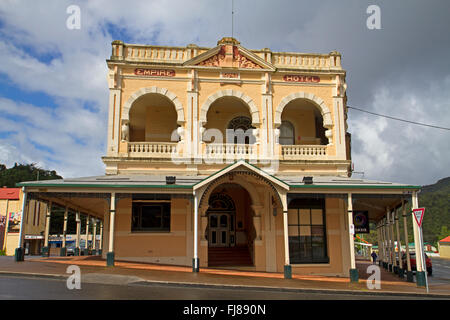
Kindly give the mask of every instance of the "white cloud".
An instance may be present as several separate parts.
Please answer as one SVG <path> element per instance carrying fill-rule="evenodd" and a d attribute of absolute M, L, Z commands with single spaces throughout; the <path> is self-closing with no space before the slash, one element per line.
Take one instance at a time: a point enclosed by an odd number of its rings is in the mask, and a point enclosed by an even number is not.
<path fill-rule="evenodd" d="M 442 130 L 405 123 L 360 113 L 350 108 L 349 125 L 353 141 L 353 160 L 355 164 L 355 171 L 365 171 L 365 178 L 388 180 L 416 184 L 430 184 L 441 178 L 450 175 L 450 131 Z M 450 76 L 443 82 L 434 82 L 430 85 L 431 89 L 417 92 L 411 92 L 403 87 L 405 83 L 395 86 L 379 88 L 371 104 L 368 108 L 377 113 L 388 115 L 412 121 L 446 127 L 450 122 L 450 113 L 446 110 L 450 109 Z"/>
<path fill-rule="evenodd" d="M 218 39 L 231 34 L 231 3 L 224 1 L 197 1 L 188 3 L 184 0 L 74 1 L 63 0 L 33 1 L 2 0 L 0 4 L 0 73 L 7 75 L 16 86 L 25 91 L 45 93 L 53 98 L 57 106 L 53 108 L 15 102 L 8 99 L 0 99 L 0 127 L 10 133 L 0 143 L 3 152 L 0 160 L 10 164 L 19 161 L 42 163 L 68 177 L 105 172 L 99 156 L 105 152 L 108 93 L 106 78 L 106 61 L 111 52 L 111 24 L 116 32 L 124 32 L 130 42 L 181 46 L 193 43 L 204 46 L 214 46 Z M 343 53 L 343 63 L 348 72 L 349 104 L 376 112 L 449 127 L 450 77 L 449 43 L 442 40 L 442 30 L 449 30 L 448 1 L 435 1 L 433 5 L 419 1 L 397 2 L 381 1 L 383 31 L 368 31 L 365 25 L 367 16 L 365 10 L 371 1 L 349 1 L 349 6 L 330 0 L 318 2 L 290 1 L 243 1 L 235 1 L 235 34 L 243 46 L 253 49 L 268 47 L 274 50 L 327 52 L 336 49 Z M 358 113 L 352 110 L 350 114 L 349 129 L 352 133 L 354 169 L 365 171 L 367 178 L 425 184 L 449 175 L 449 157 L 448 132 L 417 127 Z M 81 30 L 66 29 L 66 7 L 75 3 L 81 7 Z M 88 109 L 83 107 L 87 101 L 93 107 Z M 44 147 L 38 149 L 33 143 Z"/>
<path fill-rule="evenodd" d="M 0 126 L 10 133 L 7 139 L 0 140 L 0 146 L 3 151 L 0 161 L 10 166 L 17 162 L 29 163 L 33 162 L 37 163 L 42 167 L 54 170 L 65 177 L 71 177 L 81 175 L 90 175 L 101 174 L 104 170 L 100 158 L 103 154 L 104 146 L 104 132 L 106 128 L 104 124 L 104 113 L 94 113 L 86 110 L 61 107 L 55 110 L 16 102 L 8 99 L 0 98 L 0 113 L 10 119 L 0 118 Z"/>

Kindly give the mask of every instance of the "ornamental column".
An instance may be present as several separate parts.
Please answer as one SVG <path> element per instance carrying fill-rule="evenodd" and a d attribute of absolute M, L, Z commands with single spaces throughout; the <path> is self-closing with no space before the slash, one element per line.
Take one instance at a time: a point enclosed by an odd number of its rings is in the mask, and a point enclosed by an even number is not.
<path fill-rule="evenodd" d="M 385 243 L 386 245 L 385 228 L 385 221 L 384 217 L 381 221 L 380 231 L 381 235 L 381 239 L 382 255 L 382 267 L 385 268 L 386 268 L 387 263 L 386 260 L 387 262 L 386 256 L 387 258 L 386 252 L 386 248 Z"/>
<path fill-rule="evenodd" d="M 193 272 L 199 272 L 199 268 L 198 247 L 198 198 L 196 193 L 195 190 L 193 194 L 194 198 L 194 247 L 193 268 Z"/>
<path fill-rule="evenodd" d="M 76 242 L 74 252 L 75 257 L 80 255 L 80 241 L 81 225 L 80 212 L 78 211 L 76 211 Z"/>
<path fill-rule="evenodd" d="M 389 251 L 389 246 L 388 227 L 388 223 L 387 216 L 385 216 L 384 221 L 383 230 L 384 228 L 384 246 L 385 264 L 385 269 L 389 270 L 389 262 L 390 264 L 389 256 L 390 258 Z"/>
<path fill-rule="evenodd" d="M 406 271 L 407 278 L 407 282 L 413 282 L 413 274 L 411 268 L 410 258 L 409 245 L 409 239 L 408 232 L 407 217 L 405 203 L 403 199 L 402 201 L 402 211 L 404 230 L 405 244 L 407 268 Z"/>
<path fill-rule="evenodd" d="M 96 241 L 97 225 L 97 220 L 98 219 L 94 218 L 94 222 L 93 227 L 94 225 L 93 232 L 93 254 L 96 255 L 97 253 L 97 245 Z"/>
<path fill-rule="evenodd" d="M 348 208 L 347 212 L 348 222 L 349 237 L 350 253 L 350 281 L 353 282 L 358 282 L 359 278 L 358 270 L 356 268 L 355 252 L 354 245 L 354 232 L 353 217 L 353 213 L 352 194 L 348 192 L 348 205 L 347 203 Z"/>
<path fill-rule="evenodd" d="M 107 156 L 113 156 L 117 155 L 119 151 L 119 147 L 121 139 L 119 129 L 123 125 L 119 123 L 121 106 L 120 104 L 121 100 L 121 84 L 122 80 L 121 69 L 116 66 L 109 70 L 108 75 L 109 97 L 108 123 L 107 144 Z"/>
<path fill-rule="evenodd" d="M 263 84 L 261 85 L 262 89 L 261 102 L 261 124 L 259 128 L 259 144 L 260 150 L 259 155 L 260 159 L 272 159 L 274 155 L 278 156 L 278 150 L 274 150 L 278 145 L 274 145 L 274 140 L 273 109 L 273 95 L 272 90 L 271 75 L 267 72 L 262 75 Z"/>
<path fill-rule="evenodd" d="M 63 234 L 62 245 L 60 251 L 60 256 L 65 256 L 67 255 L 66 240 L 67 229 L 68 213 L 68 208 L 66 205 L 64 215 Z"/>
<path fill-rule="evenodd" d="M 381 229 L 380 222 L 378 222 L 377 225 L 377 230 L 378 254 L 378 263 L 381 267 L 382 259 L 382 244 L 381 233 Z"/>
<path fill-rule="evenodd" d="M 87 215 L 86 220 L 86 234 L 85 244 L 84 255 L 89 255 L 89 235 L 90 221 L 90 217 L 91 216 Z"/>
<path fill-rule="evenodd" d="M 198 88 L 198 78 L 197 71 L 193 68 L 190 72 L 190 80 L 187 84 L 187 100 L 186 106 L 187 114 L 184 138 L 185 140 L 184 148 L 183 152 L 183 156 L 190 159 L 189 162 L 190 164 L 192 159 L 193 158 L 199 161 L 201 151 L 202 129 L 202 125 L 199 121 Z"/>
<path fill-rule="evenodd" d="M 386 225 L 387 243 L 388 263 L 388 271 L 391 272 L 392 272 L 392 265 L 393 267 L 392 260 L 392 252 L 391 235 L 390 228 L 391 230 L 390 213 L 389 208 L 387 208 L 386 215 Z"/>
<path fill-rule="evenodd" d="M 292 277 L 292 271 L 290 263 L 289 243 L 288 230 L 288 214 L 287 197 L 287 193 L 285 192 L 281 192 L 283 193 L 280 193 L 282 205 L 283 213 L 283 217 L 284 243 L 285 257 L 284 274 L 284 278 L 287 279 L 291 279 Z"/>
<path fill-rule="evenodd" d="M 397 262 L 395 248 L 395 240 L 394 225 L 395 221 L 394 218 L 395 212 L 393 209 L 390 213 L 390 219 L 391 217 L 390 225 L 391 243 L 392 261 L 393 267 L 391 271 L 397 274 L 398 272 Z"/>
<path fill-rule="evenodd" d="M 107 266 L 114 266 L 114 231 L 115 221 L 116 201 L 116 197 L 114 191 L 112 194 L 111 192 L 110 209 L 110 219 L 109 226 L 110 224 L 109 237 L 109 250 L 107 254 Z"/>
<path fill-rule="evenodd" d="M 100 224 L 100 239 L 98 253 L 100 255 L 102 255 L 103 243 L 103 222 L 101 219 Z"/>
<path fill-rule="evenodd" d="M 404 276 L 404 270 L 401 252 L 402 254 L 401 247 L 400 235 L 399 224 L 399 213 L 397 208 L 394 213 L 397 238 L 398 256 L 398 261 L 399 263 L 397 272 L 400 278 L 403 278 Z"/>
<path fill-rule="evenodd" d="M 49 257 L 50 253 L 49 240 L 49 233 L 50 229 L 51 217 L 52 201 L 51 201 L 47 203 L 46 217 L 46 221 L 44 235 L 44 246 L 42 249 L 42 256 L 44 256 Z"/>

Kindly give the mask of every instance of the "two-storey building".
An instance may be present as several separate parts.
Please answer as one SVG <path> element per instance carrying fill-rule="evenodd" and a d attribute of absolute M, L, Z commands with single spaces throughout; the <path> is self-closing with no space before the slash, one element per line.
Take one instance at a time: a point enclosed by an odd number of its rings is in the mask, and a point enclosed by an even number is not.
<path fill-rule="evenodd" d="M 327 54 L 309 54 L 246 49 L 235 38 L 222 38 L 213 49 L 191 45 L 177 47 L 126 44 L 118 40 L 112 43 L 112 56 L 108 59 L 109 111 L 106 155 L 102 159 L 106 166 L 106 176 L 23 183 L 30 197 L 75 206 L 104 221 L 104 256 L 110 265 L 114 265 L 114 259 L 178 265 L 192 265 L 195 272 L 201 267 L 222 266 L 238 266 L 260 271 L 308 274 L 348 275 L 356 272 L 353 248 L 352 207 L 367 210 L 372 221 L 377 221 L 419 187 L 351 178 L 350 135 L 347 130 L 346 73 L 341 64 L 341 55 L 334 51 Z"/>

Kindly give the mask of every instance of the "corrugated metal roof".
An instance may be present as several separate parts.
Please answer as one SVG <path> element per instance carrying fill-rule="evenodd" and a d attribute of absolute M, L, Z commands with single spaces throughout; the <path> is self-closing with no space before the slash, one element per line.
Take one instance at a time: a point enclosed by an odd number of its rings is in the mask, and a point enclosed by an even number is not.
<path fill-rule="evenodd" d="M 104 176 L 97 176 L 63 179 L 36 181 L 22 182 L 18 185 L 33 186 L 56 186 L 54 187 L 63 186 L 77 186 L 81 187 L 94 186 L 104 187 L 111 186 L 137 187 L 154 186 L 160 187 L 158 186 L 190 187 L 208 176 L 198 176 L 174 175 L 176 178 L 176 183 L 172 185 L 166 184 L 166 175 L 106 175 Z"/>
<path fill-rule="evenodd" d="M 131 174 L 127 175 L 121 174 L 65 179 L 21 182 L 16 186 L 45 187 L 110 187 L 133 188 L 144 187 L 181 188 L 188 188 L 192 187 L 203 180 L 213 176 L 221 170 L 211 175 L 172 175 L 176 177 L 176 184 L 166 184 L 166 175 L 148 175 Z M 305 184 L 303 181 L 304 176 L 269 175 L 272 177 L 289 186 L 291 190 L 297 188 L 359 188 L 388 189 L 393 188 L 404 189 L 420 189 L 420 186 L 415 186 L 391 182 L 378 181 L 363 179 L 334 176 L 313 176 L 313 184 Z"/>
<path fill-rule="evenodd" d="M 366 186 L 381 186 L 379 187 L 387 186 L 391 186 L 406 187 L 410 185 L 391 182 L 379 181 L 357 178 L 353 178 L 334 176 L 313 176 L 313 185 L 320 186 L 344 186 L 349 185 L 353 186 L 357 185 Z M 292 186 L 299 185 L 304 185 L 303 178 L 309 175 L 301 176 L 294 176 L 274 175 L 279 179 L 287 183 Z"/>

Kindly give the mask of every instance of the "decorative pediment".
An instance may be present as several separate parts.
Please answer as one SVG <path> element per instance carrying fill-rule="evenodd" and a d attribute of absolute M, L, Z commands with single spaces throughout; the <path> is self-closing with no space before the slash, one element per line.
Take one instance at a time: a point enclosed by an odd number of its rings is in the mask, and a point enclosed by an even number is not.
<path fill-rule="evenodd" d="M 206 185 L 207 185 L 216 179 L 229 173 L 234 172 L 251 172 L 262 178 L 266 179 L 282 189 L 287 190 L 290 188 L 288 184 L 280 180 L 269 174 L 263 170 L 243 160 L 238 160 L 238 161 L 211 175 L 193 186 L 193 191 L 197 190 Z"/>
<path fill-rule="evenodd" d="M 202 66 L 215 67 L 219 67 L 225 63 L 225 49 L 222 45 L 219 49 L 219 52 L 210 57 L 195 64 L 195 65 Z"/>
<path fill-rule="evenodd" d="M 225 38 L 218 42 L 218 46 L 207 51 L 190 60 L 185 62 L 184 65 L 221 68 L 221 67 L 228 68 L 250 69 L 273 70 L 275 69 L 273 65 L 267 62 L 252 52 L 242 47 L 235 39 L 227 40 L 229 38 Z"/>

